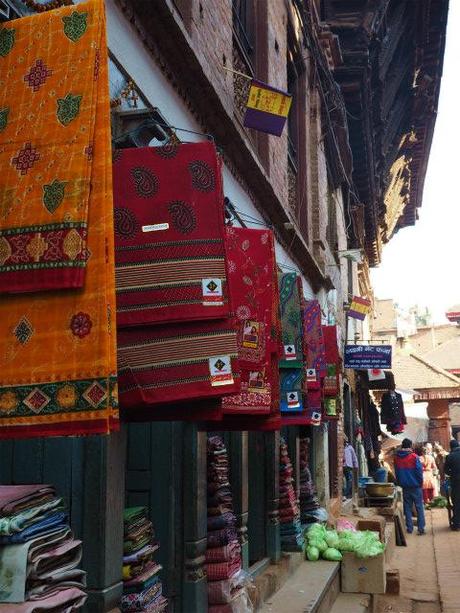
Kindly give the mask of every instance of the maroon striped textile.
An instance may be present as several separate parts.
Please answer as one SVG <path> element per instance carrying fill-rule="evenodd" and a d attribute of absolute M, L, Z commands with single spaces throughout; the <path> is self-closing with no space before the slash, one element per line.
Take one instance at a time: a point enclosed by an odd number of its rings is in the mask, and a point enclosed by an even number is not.
<path fill-rule="evenodd" d="M 120 398 L 120 405 L 123 409 L 144 407 L 193 399 L 205 399 L 233 393 L 239 389 L 240 376 L 237 358 L 236 333 L 233 320 L 221 320 L 210 322 L 195 322 L 155 326 L 120 328 L 118 332 L 118 359 Z"/>
<path fill-rule="evenodd" d="M 118 150 L 114 158 L 113 173 L 115 207 L 117 319 L 119 326 L 211 319 L 227 317 L 230 311 L 227 289 L 224 243 L 224 212 L 221 161 L 212 142 L 202 142 L 153 147 Z"/>

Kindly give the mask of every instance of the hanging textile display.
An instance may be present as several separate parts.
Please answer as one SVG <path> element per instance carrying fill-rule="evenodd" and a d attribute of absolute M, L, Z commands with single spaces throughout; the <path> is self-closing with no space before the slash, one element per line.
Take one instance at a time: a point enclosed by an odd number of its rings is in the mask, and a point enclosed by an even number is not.
<path fill-rule="evenodd" d="M 86 602 L 86 573 L 78 568 L 82 555 L 82 544 L 80 540 L 75 539 L 68 523 L 68 518 L 62 498 L 57 496 L 54 487 L 47 485 L 22 485 L 18 486 L 0 486 L 0 611 L 7 613 L 19 613 L 49 610 L 77 610 Z"/>
<path fill-rule="evenodd" d="M 279 363 L 280 371 L 280 401 L 281 413 L 301 413 L 304 407 L 303 396 L 303 380 L 304 370 L 303 353 L 304 349 L 302 331 L 301 300 L 302 291 L 300 278 L 294 273 L 280 273 L 278 276 L 280 303 L 282 351 Z"/>
<path fill-rule="evenodd" d="M 221 167 L 221 161 L 212 142 L 202 142 L 119 150 L 115 152 L 113 169 L 114 177 L 117 305 L 117 322 L 120 327 L 139 324 L 214 319 L 228 316 L 230 311 L 227 288 L 224 245 L 224 209 Z"/>
<path fill-rule="evenodd" d="M 144 406 L 151 406 L 195 399 L 217 397 L 237 392 L 240 384 L 240 376 L 237 358 L 237 335 L 234 321 L 222 319 L 217 321 L 120 328 L 118 332 L 118 349 L 120 400 L 124 409 L 138 407 L 140 397 Z"/>
<path fill-rule="evenodd" d="M 300 278 L 294 273 L 279 273 L 278 277 L 280 304 L 281 325 L 282 335 L 282 354 L 280 358 L 280 368 L 303 368 L 303 340 L 302 327 L 301 306 L 300 302 L 301 292 L 299 289 Z"/>
<path fill-rule="evenodd" d="M 0 292 L 15 293 L 83 287 L 90 253 L 88 242 L 89 211 L 105 200 L 104 188 L 110 181 L 110 170 L 105 162 L 109 153 L 107 80 L 105 27 L 102 2 L 94 1 L 76 8 L 69 7 L 9 22 L 2 27 L 0 59 L 0 72 L 7 81 L 0 89 L 0 165 L 2 172 L 0 191 Z M 69 71 L 70 66 L 78 66 L 78 70 Z"/>
<path fill-rule="evenodd" d="M 222 402 L 225 413 L 246 414 L 255 414 L 270 413 L 271 409 L 273 383 L 270 365 L 273 341 L 271 325 L 273 307 L 273 272 L 275 268 L 274 239 L 272 231 L 228 227 L 226 231 L 226 246 L 228 274 L 228 282 L 237 319 L 238 358 L 241 371 L 241 391 L 236 395 L 225 397 Z"/>
<path fill-rule="evenodd" d="M 337 327 L 336 325 L 332 325 L 328 326 L 323 326 L 323 332 L 325 344 L 326 360 L 326 375 L 324 381 L 324 395 L 329 396 L 337 396 L 339 392 L 339 383 L 340 361 L 338 348 Z"/>
<path fill-rule="evenodd" d="M 321 380 L 326 374 L 326 361 L 323 331 L 321 323 L 321 309 L 318 300 L 311 300 L 309 301 L 303 301 L 302 307 L 303 313 L 303 330 L 305 361 L 306 374 L 305 381 L 307 390 L 318 389 L 321 387 Z"/>
<path fill-rule="evenodd" d="M 0 74 L 8 73 L 8 87 L 0 88 L 0 162 L 2 169 L 2 185 L 0 189 L 0 291 L 7 292 L 0 301 L 0 438 L 107 433 L 117 424 L 115 386 L 116 376 L 114 263 L 110 145 L 110 114 L 105 19 L 102 0 L 95 0 L 8 22 L 1 30 Z"/>

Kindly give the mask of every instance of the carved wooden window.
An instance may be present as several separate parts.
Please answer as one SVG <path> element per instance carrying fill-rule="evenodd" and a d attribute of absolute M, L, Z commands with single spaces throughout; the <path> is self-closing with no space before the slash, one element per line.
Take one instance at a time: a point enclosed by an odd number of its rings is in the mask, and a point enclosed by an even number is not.
<path fill-rule="evenodd" d="M 305 59 L 292 29 L 288 26 L 287 71 L 287 90 L 292 96 L 292 101 L 287 123 L 287 158 L 288 200 L 289 208 L 299 227 L 305 239 L 307 239 L 308 229 L 307 180 L 306 123 L 306 83 L 307 79 Z"/>
<path fill-rule="evenodd" d="M 243 57 L 245 63 L 254 71 L 255 65 L 255 32 L 256 8 L 254 0 L 233 0 L 232 4 L 233 16 L 233 32 L 235 40 Z"/>
<path fill-rule="evenodd" d="M 244 115 L 249 92 L 250 80 L 240 75 L 247 75 L 254 78 L 256 71 L 256 42 L 255 38 L 256 8 L 254 0 L 233 0 L 232 6 L 233 14 L 233 68 L 235 72 L 233 80 L 234 82 L 234 95 L 235 107 L 237 114 L 241 119 Z"/>

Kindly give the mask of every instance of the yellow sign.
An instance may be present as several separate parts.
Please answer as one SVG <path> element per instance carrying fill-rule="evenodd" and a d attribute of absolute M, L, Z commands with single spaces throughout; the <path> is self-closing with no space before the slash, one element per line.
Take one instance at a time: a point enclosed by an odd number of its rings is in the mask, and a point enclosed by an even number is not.
<path fill-rule="evenodd" d="M 252 84 L 250 89 L 247 107 L 253 109 L 283 117 L 287 117 L 289 112 L 292 100 L 291 96 L 275 91 L 264 88 L 258 85 Z"/>

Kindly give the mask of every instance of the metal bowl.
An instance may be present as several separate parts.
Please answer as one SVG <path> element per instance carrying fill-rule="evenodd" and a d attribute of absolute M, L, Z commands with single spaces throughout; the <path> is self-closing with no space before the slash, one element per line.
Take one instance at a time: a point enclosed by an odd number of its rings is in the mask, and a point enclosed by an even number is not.
<path fill-rule="evenodd" d="M 369 497 L 386 497 L 392 495 L 394 491 L 394 485 L 391 483 L 370 483 L 366 485 L 366 492 Z"/>

